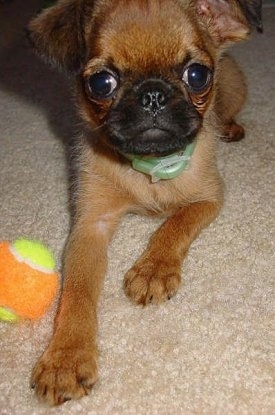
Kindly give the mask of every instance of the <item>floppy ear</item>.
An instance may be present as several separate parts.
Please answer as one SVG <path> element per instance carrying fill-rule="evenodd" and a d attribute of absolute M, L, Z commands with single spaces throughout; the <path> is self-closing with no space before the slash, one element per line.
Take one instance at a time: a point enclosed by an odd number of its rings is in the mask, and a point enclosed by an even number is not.
<path fill-rule="evenodd" d="M 262 0 L 237 0 L 240 5 L 242 10 L 248 21 L 251 25 L 256 27 L 259 32 L 263 32 L 262 15 Z"/>
<path fill-rule="evenodd" d="M 235 42 L 246 39 L 249 34 L 249 30 L 248 23 L 246 19 L 237 4 L 232 0 L 195 0 L 195 6 L 197 11 L 208 30 L 215 43 L 219 46 L 223 45 L 227 43 Z"/>
<path fill-rule="evenodd" d="M 30 41 L 37 53 L 45 60 L 55 66 L 70 73 L 75 73 L 79 72 L 83 64 L 85 58 L 86 52 L 84 32 L 84 3 L 90 6 L 93 1 L 73 0 L 61 0 L 55 5 L 43 11 L 29 23 L 27 30 L 27 34 Z"/>

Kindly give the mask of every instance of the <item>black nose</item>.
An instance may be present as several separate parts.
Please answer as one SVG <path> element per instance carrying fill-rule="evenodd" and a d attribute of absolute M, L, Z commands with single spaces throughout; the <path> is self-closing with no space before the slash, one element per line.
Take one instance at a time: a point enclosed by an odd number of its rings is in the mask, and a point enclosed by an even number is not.
<path fill-rule="evenodd" d="M 144 110 L 151 112 L 155 114 L 163 110 L 165 107 L 168 100 L 168 91 L 165 87 L 162 82 L 151 82 L 148 84 L 146 83 L 141 86 L 140 91 L 140 102 Z"/>
<path fill-rule="evenodd" d="M 148 91 L 143 94 L 141 98 L 141 102 L 144 109 L 155 113 L 160 111 L 164 109 L 167 99 L 166 94 L 162 91 Z"/>

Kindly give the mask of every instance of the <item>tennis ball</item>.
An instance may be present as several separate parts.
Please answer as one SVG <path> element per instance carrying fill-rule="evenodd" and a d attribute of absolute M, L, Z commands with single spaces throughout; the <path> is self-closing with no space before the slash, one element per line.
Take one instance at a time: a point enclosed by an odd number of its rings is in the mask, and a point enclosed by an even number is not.
<path fill-rule="evenodd" d="M 51 304 L 56 294 L 58 286 L 58 275 L 55 271 L 55 261 L 52 254 L 41 242 L 24 239 L 17 239 L 13 244 L 6 242 L 0 242 L 0 320 L 11 322 L 15 322 L 21 319 L 36 319 L 41 317 Z"/>

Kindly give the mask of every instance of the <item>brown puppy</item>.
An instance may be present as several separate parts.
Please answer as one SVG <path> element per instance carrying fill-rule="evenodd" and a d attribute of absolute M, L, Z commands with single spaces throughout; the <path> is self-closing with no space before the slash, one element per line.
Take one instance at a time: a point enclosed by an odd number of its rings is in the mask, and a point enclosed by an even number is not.
<path fill-rule="evenodd" d="M 108 245 L 122 216 L 129 212 L 166 215 L 167 219 L 151 239 L 145 252 L 126 275 L 124 285 L 126 294 L 137 304 L 160 303 L 175 294 L 181 281 L 181 265 L 193 240 L 217 215 L 221 207 L 223 198 L 222 184 L 215 163 L 215 145 L 217 136 L 236 138 L 243 130 L 234 123 L 234 117 L 243 105 L 246 92 L 243 77 L 235 62 L 223 52 L 230 43 L 245 39 L 249 35 L 248 23 L 242 10 L 234 0 L 82 0 L 63 0 L 45 11 L 31 22 L 28 34 L 35 47 L 46 60 L 75 76 L 78 108 L 88 127 L 76 145 L 78 153 L 78 171 L 75 195 L 75 215 L 64 258 L 64 279 L 62 295 L 55 322 L 54 335 L 48 347 L 33 370 L 32 383 L 38 396 L 50 404 L 57 404 L 86 395 L 97 379 L 97 348 L 96 339 L 97 325 L 96 308 L 106 269 Z M 153 173 L 151 163 L 156 164 Z"/>

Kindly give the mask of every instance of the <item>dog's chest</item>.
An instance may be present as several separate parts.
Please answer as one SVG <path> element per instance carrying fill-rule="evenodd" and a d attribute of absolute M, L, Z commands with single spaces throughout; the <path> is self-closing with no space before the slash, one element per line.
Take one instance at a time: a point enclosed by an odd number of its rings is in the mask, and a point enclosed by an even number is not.
<path fill-rule="evenodd" d="M 149 178 L 145 176 L 140 178 L 140 174 L 137 174 L 135 181 L 128 189 L 130 195 L 134 206 L 134 210 L 145 214 L 154 215 L 165 215 L 170 214 L 180 207 L 190 203 L 191 194 L 188 183 L 189 181 L 186 177 L 182 177 L 176 180 L 161 180 L 156 183 L 151 183 Z"/>

